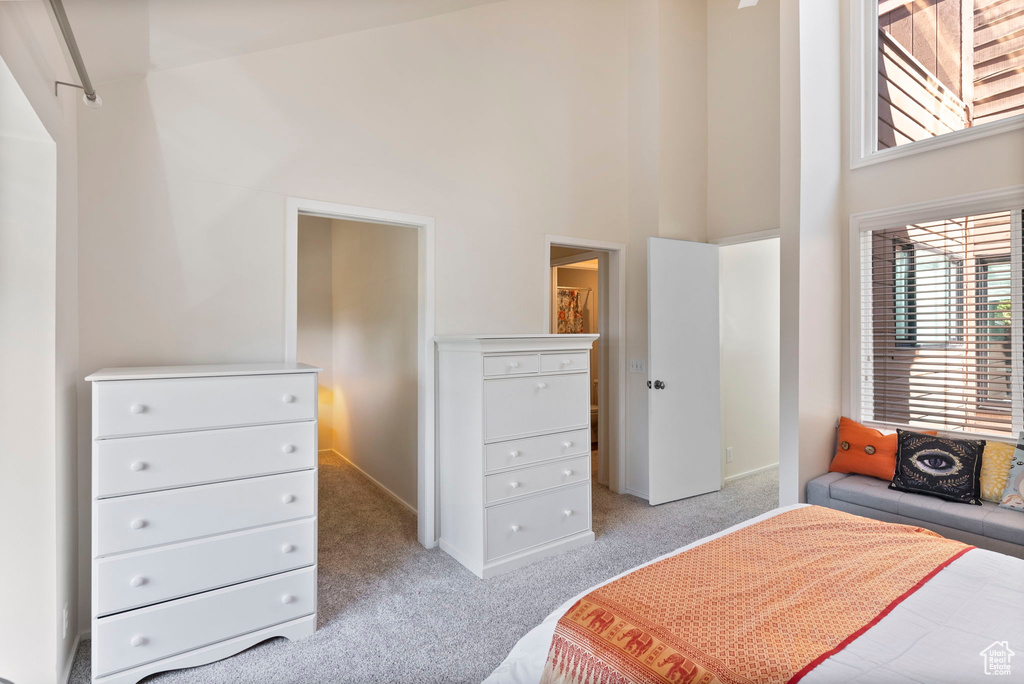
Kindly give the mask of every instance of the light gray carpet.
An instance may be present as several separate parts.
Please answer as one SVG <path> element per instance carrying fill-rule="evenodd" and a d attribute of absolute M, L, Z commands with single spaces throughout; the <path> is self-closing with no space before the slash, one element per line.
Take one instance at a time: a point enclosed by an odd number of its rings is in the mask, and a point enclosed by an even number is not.
<path fill-rule="evenodd" d="M 439 549 L 427 551 L 417 543 L 415 518 L 349 466 L 337 461 L 322 465 L 320 472 L 319 629 L 313 636 L 293 643 L 280 638 L 265 642 L 229 659 L 203 667 L 154 675 L 144 681 L 162 684 L 296 684 L 394 682 L 480 682 L 503 660 L 516 641 L 568 598 L 601 581 L 683 545 L 777 507 L 777 469 L 773 469 L 731 482 L 720 492 L 654 507 L 635 497 L 614 495 L 605 488 L 595 485 L 593 507 L 596 543 L 487 581 L 480 580 Z M 89 642 L 82 642 L 69 680 L 74 684 L 89 682 Z"/>

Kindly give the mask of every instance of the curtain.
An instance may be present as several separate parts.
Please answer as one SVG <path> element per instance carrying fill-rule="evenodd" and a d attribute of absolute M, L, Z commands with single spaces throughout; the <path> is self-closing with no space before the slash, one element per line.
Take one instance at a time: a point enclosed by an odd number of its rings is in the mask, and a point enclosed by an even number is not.
<path fill-rule="evenodd" d="M 579 289 L 558 289 L 558 334 L 577 334 L 583 332 L 583 314 L 581 310 L 580 293 Z"/>

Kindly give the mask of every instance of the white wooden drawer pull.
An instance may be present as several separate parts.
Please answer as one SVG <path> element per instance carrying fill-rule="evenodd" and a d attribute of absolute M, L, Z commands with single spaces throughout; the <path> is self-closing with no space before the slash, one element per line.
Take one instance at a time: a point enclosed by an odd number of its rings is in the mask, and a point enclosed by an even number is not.
<path fill-rule="evenodd" d="M 296 600 L 294 595 L 288 594 L 284 594 L 281 598 L 281 603 L 286 605 L 292 603 Z"/>
<path fill-rule="evenodd" d="M 144 519 L 133 519 L 130 523 L 130 528 L 134 530 L 138 530 L 144 528 L 147 523 Z"/>
<path fill-rule="evenodd" d="M 510 483 L 510 487 L 514 489 L 518 488 L 521 484 L 517 481 L 513 481 L 511 482 Z"/>
<path fill-rule="evenodd" d="M 296 497 L 292 494 L 286 494 L 281 499 L 283 503 L 288 504 L 293 503 L 296 499 Z"/>
<path fill-rule="evenodd" d="M 572 363 L 572 359 L 563 359 L 561 362 L 562 365 L 571 365 Z"/>
<path fill-rule="evenodd" d="M 547 383 L 543 383 L 543 382 L 537 384 L 537 388 L 542 390 L 547 388 L 548 387 Z"/>
<path fill-rule="evenodd" d="M 145 577 L 141 576 L 134 576 L 130 581 L 130 587 L 137 588 L 143 586 L 147 581 Z"/>
<path fill-rule="evenodd" d="M 519 525 L 518 524 L 514 524 L 510 526 L 513 533 L 517 532 L 521 529 Z"/>
<path fill-rule="evenodd" d="M 136 403 L 130 406 L 130 412 L 134 414 L 139 414 L 144 413 L 147 409 L 146 405 Z"/>
<path fill-rule="evenodd" d="M 288 554 L 294 552 L 296 547 L 291 544 L 284 544 L 281 548 L 281 553 Z"/>
<path fill-rule="evenodd" d="M 295 395 L 289 394 L 285 394 L 282 398 L 282 402 L 287 403 L 294 403 L 296 399 Z"/>
<path fill-rule="evenodd" d="M 564 511 L 564 515 L 567 517 L 568 517 L 572 516 L 573 512 L 571 509 L 567 509 Z"/>
<path fill-rule="evenodd" d="M 146 644 L 146 638 L 140 635 L 136 635 L 131 638 L 130 643 L 131 647 L 138 647 L 142 646 Z"/>
<path fill-rule="evenodd" d="M 144 470 L 146 467 L 146 463 L 139 461 L 131 463 L 130 468 L 133 472 L 138 472 Z"/>
<path fill-rule="evenodd" d="M 567 477 L 568 477 L 572 476 L 573 472 L 571 469 L 567 469 L 563 471 L 563 474 Z"/>
<path fill-rule="evenodd" d="M 572 447 L 574 443 L 571 441 L 567 441 L 563 443 L 563 447 L 567 449 Z"/>
<path fill-rule="evenodd" d="M 282 447 L 282 452 L 286 454 L 292 453 L 296 451 L 296 446 L 292 444 L 287 444 Z"/>
<path fill-rule="evenodd" d="M 515 458 L 519 457 L 521 452 L 518 450 L 513 450 L 511 451 L 510 452 L 510 457 Z"/>
<path fill-rule="evenodd" d="M 516 361 L 513 361 L 508 364 L 509 369 L 515 369 L 520 367 L 520 363 Z"/>

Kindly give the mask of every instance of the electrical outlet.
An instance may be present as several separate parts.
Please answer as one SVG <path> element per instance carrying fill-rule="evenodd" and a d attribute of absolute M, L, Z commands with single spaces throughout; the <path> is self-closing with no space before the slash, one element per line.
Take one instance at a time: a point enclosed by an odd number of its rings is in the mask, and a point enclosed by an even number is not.
<path fill-rule="evenodd" d="M 731 446 L 726 448 L 726 462 L 728 463 L 732 463 L 733 461 L 733 446 L 732 448 Z"/>
<path fill-rule="evenodd" d="M 63 611 L 63 632 L 62 639 L 66 641 L 69 625 L 69 608 L 66 602 Z"/>
<path fill-rule="evenodd" d="M 646 372 L 646 368 L 644 360 L 636 359 L 631 359 L 629 363 L 629 371 L 632 373 L 641 373 L 641 374 Z"/>

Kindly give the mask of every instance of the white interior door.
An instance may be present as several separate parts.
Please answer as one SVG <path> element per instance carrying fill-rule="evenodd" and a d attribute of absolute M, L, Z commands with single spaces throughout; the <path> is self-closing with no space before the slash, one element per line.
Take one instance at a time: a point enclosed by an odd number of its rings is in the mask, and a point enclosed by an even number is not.
<path fill-rule="evenodd" d="M 716 245 L 659 238 L 648 238 L 648 259 L 649 355 L 648 360 L 649 396 L 649 504 L 654 505 L 722 489 L 722 472 L 720 421 L 719 300 L 718 249 Z"/>

